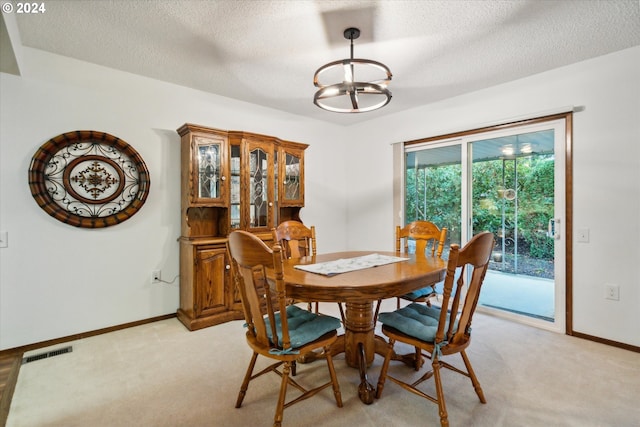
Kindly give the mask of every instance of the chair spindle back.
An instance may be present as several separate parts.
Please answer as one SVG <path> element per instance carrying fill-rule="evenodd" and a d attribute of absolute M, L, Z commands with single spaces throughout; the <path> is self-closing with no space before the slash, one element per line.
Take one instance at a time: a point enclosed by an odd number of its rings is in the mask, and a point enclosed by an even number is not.
<path fill-rule="evenodd" d="M 401 252 L 402 247 L 404 254 L 409 252 L 408 240 L 414 240 L 416 245 L 415 253 L 434 256 L 441 257 L 443 251 L 447 233 L 447 227 L 440 229 L 433 222 L 419 220 L 409 223 L 404 227 L 396 226 L 396 252 Z"/>
<path fill-rule="evenodd" d="M 447 271 L 445 279 L 442 306 L 435 342 L 440 343 L 446 341 L 451 344 L 461 345 L 470 338 L 471 323 L 477 304 L 482 284 L 488 268 L 490 255 L 495 242 L 493 234 L 489 232 L 483 232 L 476 235 L 467 243 L 463 249 L 459 249 L 459 245 L 452 243 L 449 255 Z M 469 280 L 466 286 L 465 285 L 467 267 L 472 269 Z M 457 282 L 454 278 L 458 275 Z M 454 290 L 454 280 L 456 285 Z"/>
<path fill-rule="evenodd" d="M 282 350 L 290 348 L 289 330 L 286 316 L 281 316 L 280 322 L 276 322 L 275 312 L 286 313 L 286 295 L 283 274 L 281 247 L 277 244 L 271 249 L 261 240 L 252 234 L 241 230 L 237 230 L 230 233 L 227 244 L 228 249 L 232 262 L 232 269 L 235 282 L 240 294 L 248 330 L 247 334 L 252 334 L 259 343 L 267 348 L 271 346 L 262 308 L 266 307 L 267 316 L 271 330 L 272 341 L 277 348 Z M 275 289 L 270 285 L 266 275 L 266 269 L 273 269 L 275 273 Z M 276 323 L 281 323 L 282 335 L 282 341 L 278 342 L 276 330 Z"/>
<path fill-rule="evenodd" d="M 285 259 L 316 255 L 316 238 L 314 226 L 306 227 L 302 222 L 291 220 L 282 222 L 282 223 L 272 230 L 274 242 L 280 244 L 282 248 L 283 255 Z"/>

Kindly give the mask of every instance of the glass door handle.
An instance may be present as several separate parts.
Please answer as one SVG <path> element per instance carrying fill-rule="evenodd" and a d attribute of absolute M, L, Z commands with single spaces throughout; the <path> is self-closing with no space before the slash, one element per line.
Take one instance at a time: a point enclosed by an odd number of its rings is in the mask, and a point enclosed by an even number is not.
<path fill-rule="evenodd" d="M 548 223 L 548 230 L 547 235 L 555 240 L 559 240 L 560 238 L 560 232 L 559 228 L 560 220 L 559 218 L 551 218 Z"/>

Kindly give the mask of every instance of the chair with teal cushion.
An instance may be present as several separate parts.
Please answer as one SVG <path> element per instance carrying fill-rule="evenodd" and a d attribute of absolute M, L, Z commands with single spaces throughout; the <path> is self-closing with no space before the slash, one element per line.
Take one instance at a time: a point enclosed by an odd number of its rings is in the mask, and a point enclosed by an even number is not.
<path fill-rule="evenodd" d="M 477 379 L 465 350 L 471 342 L 471 325 L 481 288 L 489 263 L 489 259 L 494 243 L 494 236 L 487 231 L 474 236 L 461 250 L 457 244 L 451 245 L 444 284 L 441 308 L 414 303 L 390 313 L 380 313 L 378 319 L 382 324 L 382 333 L 388 337 L 389 341 L 388 351 L 382 366 L 376 390 L 376 399 L 381 397 L 386 378 L 406 389 L 437 404 L 442 427 L 449 425 L 441 379 L 440 368 L 444 367 L 468 377 L 471 381 L 477 395 L 482 403 L 486 403 L 483 391 Z M 389 364 L 396 341 L 421 349 L 421 356 L 430 359 L 432 369 L 416 380 L 406 381 L 388 374 Z M 466 371 L 443 361 L 443 357 L 459 353 L 462 357 Z M 436 397 L 418 388 L 419 384 L 434 377 Z"/>
<path fill-rule="evenodd" d="M 281 246 L 284 259 L 297 258 L 312 256 L 316 256 L 317 249 L 316 242 L 316 234 L 314 225 L 307 227 L 302 222 L 294 220 L 288 220 L 281 223 L 275 228 L 272 229 L 273 241 Z M 319 302 L 315 301 L 307 301 L 308 310 L 312 312 L 312 306 L 315 305 L 315 313 L 319 313 Z M 342 304 L 338 302 L 338 306 L 343 324 L 345 320 Z M 293 301 L 297 303 L 301 301 Z"/>
<path fill-rule="evenodd" d="M 421 304 L 413 303 L 393 312 L 379 314 L 379 321 L 384 325 L 394 328 L 407 335 L 410 335 L 423 341 L 433 341 L 435 338 L 439 321 L 441 308 L 439 307 L 426 306 Z M 453 329 L 455 333 L 457 326 L 457 318 Z M 446 330 L 449 324 L 445 324 Z"/>
<path fill-rule="evenodd" d="M 415 254 L 418 255 L 442 257 L 447 234 L 447 227 L 441 229 L 433 223 L 428 221 L 415 221 L 403 227 L 396 226 L 396 252 L 400 252 L 409 253 L 409 242 L 413 241 L 415 245 Z M 412 302 L 423 302 L 429 305 L 430 298 L 436 295 L 435 284 L 403 295 L 397 298 L 397 308 L 400 308 L 400 301 L 403 299 Z"/>
<path fill-rule="evenodd" d="M 395 249 L 398 254 L 404 253 L 406 254 L 413 253 L 417 256 L 428 256 L 441 258 L 443 251 L 447 234 L 447 227 L 441 229 L 433 223 L 428 221 L 418 220 L 410 223 L 403 227 L 396 226 L 396 247 Z M 401 305 L 401 300 L 406 300 L 413 303 L 420 302 L 430 305 L 430 299 L 437 295 L 435 288 L 435 284 L 431 284 L 425 287 L 397 297 L 397 308 L 399 309 Z M 382 301 L 378 301 L 374 316 L 376 320 Z"/>
<path fill-rule="evenodd" d="M 336 318 L 331 316 L 319 315 L 300 308 L 294 305 L 288 305 L 286 308 L 286 315 L 289 332 L 289 338 L 292 348 L 297 348 L 311 342 L 325 334 L 341 327 L 341 322 Z M 278 338 L 274 341 L 269 319 L 265 320 L 267 328 L 267 334 L 271 342 L 280 342 L 283 340 L 282 331 L 282 325 L 280 312 L 275 313 L 276 334 Z"/>
<path fill-rule="evenodd" d="M 273 426 L 281 426 L 284 409 L 316 394 L 327 387 L 332 386 L 334 397 L 338 407 L 343 407 L 341 395 L 331 354 L 330 347 L 337 339 L 337 330 L 341 325 L 340 320 L 334 317 L 316 314 L 287 304 L 286 289 L 283 275 L 281 247 L 277 244 L 270 248 L 256 236 L 244 231 L 233 231 L 229 236 L 227 246 L 232 262 L 232 271 L 235 283 L 239 291 L 244 311 L 246 324 L 246 339 L 253 353 L 236 402 L 236 409 L 241 406 L 251 381 L 267 372 L 274 372 L 282 378 Z M 292 378 L 297 357 L 315 350 L 322 350 L 326 359 L 330 380 L 308 390 Z M 276 360 L 271 365 L 255 374 L 253 372 L 259 355 Z M 296 398 L 285 402 L 288 384 L 302 392 Z M 272 283 L 267 277 L 267 270 L 273 271 L 275 278 Z"/>

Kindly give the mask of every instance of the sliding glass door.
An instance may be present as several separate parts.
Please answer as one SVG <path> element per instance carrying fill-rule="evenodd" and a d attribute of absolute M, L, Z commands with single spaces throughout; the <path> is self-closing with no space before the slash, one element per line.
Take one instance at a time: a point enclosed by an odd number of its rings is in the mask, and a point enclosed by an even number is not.
<path fill-rule="evenodd" d="M 462 156 L 460 143 L 450 143 L 431 145 L 429 149 L 407 150 L 406 161 L 405 224 L 417 220 L 428 220 L 441 227 L 447 227 L 448 231 L 445 252 L 446 256 L 451 243 L 461 244 L 462 240 L 461 218 L 462 208 Z"/>
<path fill-rule="evenodd" d="M 529 323 L 564 332 L 565 283 L 564 234 L 564 154 L 565 138 L 564 119 L 532 125 L 514 127 L 504 130 L 469 134 L 459 138 L 407 146 L 405 150 L 405 200 L 404 213 L 405 223 L 424 218 L 450 230 L 447 245 L 453 243 L 465 244 L 472 235 L 487 229 L 495 235 L 496 242 L 479 301 L 481 309 Z"/>

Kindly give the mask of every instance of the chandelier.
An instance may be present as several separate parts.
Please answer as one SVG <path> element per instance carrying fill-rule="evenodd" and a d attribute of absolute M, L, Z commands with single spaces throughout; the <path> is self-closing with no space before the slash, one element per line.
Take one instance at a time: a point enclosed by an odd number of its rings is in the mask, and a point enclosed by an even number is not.
<path fill-rule="evenodd" d="M 323 109 L 334 112 L 349 113 L 367 112 L 380 108 L 388 104 L 392 96 L 387 87 L 392 78 L 392 73 L 386 65 L 376 61 L 364 59 L 354 59 L 353 50 L 353 40 L 360 36 L 360 30 L 356 28 L 347 28 L 344 32 L 344 37 L 351 41 L 350 58 L 331 62 L 319 68 L 314 75 L 314 85 L 319 88 L 314 97 L 314 104 Z M 324 83 L 320 81 L 332 81 L 338 83 Z"/>

